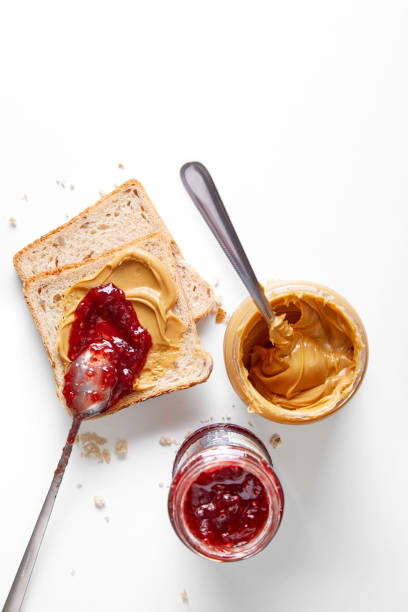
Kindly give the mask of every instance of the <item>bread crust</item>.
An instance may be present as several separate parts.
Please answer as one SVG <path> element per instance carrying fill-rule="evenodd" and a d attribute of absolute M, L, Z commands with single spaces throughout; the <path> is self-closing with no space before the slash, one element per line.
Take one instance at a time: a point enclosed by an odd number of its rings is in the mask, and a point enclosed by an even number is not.
<path fill-rule="evenodd" d="M 176 265 L 187 271 L 187 275 L 191 276 L 192 282 L 196 278 L 206 296 L 206 304 L 197 305 L 189 302 L 187 291 L 185 293 L 195 320 L 199 320 L 205 317 L 210 313 L 214 306 L 214 295 L 212 287 L 185 261 L 178 245 L 168 230 L 142 184 L 135 179 L 130 179 L 116 188 L 110 193 L 103 196 L 95 204 L 91 205 L 68 221 L 62 225 L 47 233 L 27 245 L 15 254 L 13 258 L 13 264 L 23 283 L 33 277 L 26 274 L 23 268 L 22 263 L 23 259 L 34 249 L 40 246 L 54 236 L 64 232 L 65 229 L 69 228 L 80 219 L 85 219 L 89 213 L 107 201 L 122 194 L 128 190 L 134 189 L 144 197 L 148 202 L 153 212 L 167 231 L 166 236 L 170 243 L 173 254 L 176 260 Z M 50 272 L 58 270 L 64 269 L 66 266 L 56 267 Z M 99 256 L 109 252 L 108 250 L 98 254 Z M 40 272 L 41 275 L 46 272 Z"/>

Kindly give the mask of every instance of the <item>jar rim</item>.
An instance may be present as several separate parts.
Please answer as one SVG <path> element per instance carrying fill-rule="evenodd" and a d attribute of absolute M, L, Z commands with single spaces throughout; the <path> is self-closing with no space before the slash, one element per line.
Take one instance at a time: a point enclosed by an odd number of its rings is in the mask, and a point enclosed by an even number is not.
<path fill-rule="evenodd" d="M 176 471 L 179 466 L 181 459 L 185 453 L 201 436 L 205 432 L 213 430 L 222 429 L 228 431 L 233 431 L 237 433 L 247 435 L 254 443 L 258 445 L 272 466 L 273 464 L 270 454 L 264 443 L 250 430 L 242 426 L 232 423 L 214 422 L 203 426 L 193 432 L 183 441 L 176 454 L 173 465 L 172 476 L 174 477 Z"/>

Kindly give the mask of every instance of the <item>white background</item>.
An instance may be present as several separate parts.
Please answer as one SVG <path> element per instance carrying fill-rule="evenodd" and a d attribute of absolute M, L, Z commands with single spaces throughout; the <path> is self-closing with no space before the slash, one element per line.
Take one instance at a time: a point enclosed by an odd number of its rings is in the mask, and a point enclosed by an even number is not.
<path fill-rule="evenodd" d="M 157 483 L 169 483 L 175 448 L 157 444 L 163 433 L 180 440 L 204 418 L 243 414 L 244 408 L 227 381 L 222 358 L 223 325 L 215 325 L 212 318 L 198 326 L 203 342 L 214 356 L 214 372 L 206 384 L 135 406 L 83 428 L 107 436 L 111 450 L 119 437 L 129 440 L 128 459 L 101 465 L 83 458 L 75 447 L 23 605 L 24 611 L 241 611 L 277 612 L 404 611 L 408 607 L 407 446 L 407 334 L 408 4 L 403 1 L 309 0 L 233 2 L 191 1 L 3 2 L 0 17 L 1 98 L 0 126 L 1 286 L 1 405 L 0 602 L 5 598 L 42 503 L 70 422 L 56 398 L 51 369 L 11 263 L 14 252 L 97 200 L 98 193 L 133 176 L 142 181 L 188 259 L 207 279 L 222 278 L 218 289 L 230 313 L 246 292 L 182 188 L 178 173 L 183 162 L 197 158 L 209 167 L 260 279 L 314 279 L 335 288 L 355 306 L 366 326 L 371 346 L 367 376 L 355 399 L 334 417 L 306 427 L 284 426 L 251 417 L 262 440 L 279 431 L 283 444 L 271 453 L 287 497 L 284 518 L 279 534 L 263 554 L 242 563 L 218 565 L 195 556 L 180 543 L 172 531 L 166 513 L 167 490 Z M 94 494 L 106 498 L 106 511 L 99 512 L 93 505 Z M 62 179 L 76 188 L 72 191 L 56 185 Z M 190 602 L 183 603 L 179 594 L 186 588 Z M 9 227 L 9 216 L 17 218 L 17 228 Z"/>

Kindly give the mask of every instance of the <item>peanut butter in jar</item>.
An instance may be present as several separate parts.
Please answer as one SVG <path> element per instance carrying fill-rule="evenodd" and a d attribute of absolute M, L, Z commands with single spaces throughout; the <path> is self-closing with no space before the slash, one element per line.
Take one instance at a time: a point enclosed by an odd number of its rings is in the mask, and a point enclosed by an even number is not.
<path fill-rule="evenodd" d="M 250 412 L 256 412 L 273 421 L 291 424 L 301 424 L 320 419 L 336 411 L 350 399 L 360 385 L 366 369 L 368 353 L 367 337 L 362 322 L 354 309 L 344 298 L 332 290 L 319 284 L 305 281 L 273 282 L 265 292 L 276 314 L 285 317 L 293 331 L 284 346 L 272 345 L 270 331 L 250 297 L 243 301 L 231 317 L 224 337 L 224 356 L 227 372 L 234 389 L 247 405 Z"/>

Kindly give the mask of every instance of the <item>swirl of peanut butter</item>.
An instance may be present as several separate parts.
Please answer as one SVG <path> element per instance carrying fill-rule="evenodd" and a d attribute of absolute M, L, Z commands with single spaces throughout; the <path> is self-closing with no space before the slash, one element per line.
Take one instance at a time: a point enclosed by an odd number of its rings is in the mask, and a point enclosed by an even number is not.
<path fill-rule="evenodd" d="M 286 409 L 315 408 L 333 398 L 340 398 L 352 384 L 356 371 L 356 357 L 355 332 L 343 314 L 331 304 L 326 304 L 323 299 L 310 295 L 292 295 L 283 300 L 274 302 L 273 306 L 280 316 L 276 317 L 274 328 L 268 331 L 261 322 L 250 331 L 245 341 L 246 353 L 244 360 L 247 365 L 249 380 L 258 392 L 273 403 Z"/>
<path fill-rule="evenodd" d="M 131 301 L 142 326 L 148 330 L 152 338 L 152 346 L 148 354 L 147 360 L 139 378 L 135 382 L 134 389 L 144 390 L 152 387 L 166 370 L 174 365 L 183 334 L 187 326 L 174 314 L 173 310 L 178 298 L 177 288 L 167 268 L 159 258 L 144 250 L 128 247 L 119 252 L 95 274 L 72 285 L 64 295 L 64 315 L 59 327 L 57 338 L 57 349 L 62 360 L 68 365 L 69 338 L 72 324 L 75 318 L 75 308 L 92 287 L 112 282 L 124 291 L 127 300 Z"/>
<path fill-rule="evenodd" d="M 295 341 L 293 329 L 286 319 L 285 314 L 276 316 L 269 328 L 269 339 L 272 345 L 279 349 L 284 354 L 289 354 L 293 349 Z"/>

